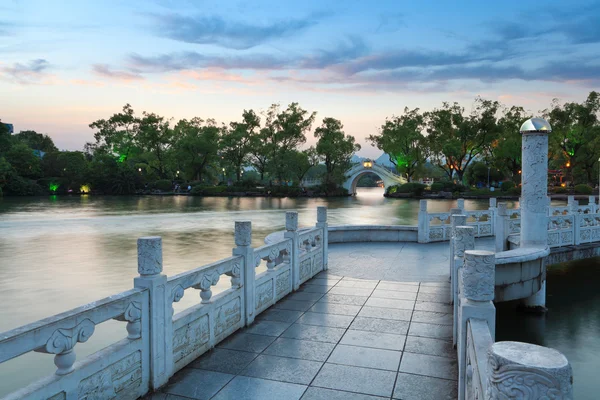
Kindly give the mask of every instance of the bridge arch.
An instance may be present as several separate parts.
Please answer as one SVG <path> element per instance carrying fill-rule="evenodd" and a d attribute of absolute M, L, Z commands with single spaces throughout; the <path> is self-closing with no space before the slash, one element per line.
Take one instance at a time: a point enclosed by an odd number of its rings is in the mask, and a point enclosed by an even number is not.
<path fill-rule="evenodd" d="M 356 186 L 360 178 L 365 174 L 372 173 L 378 176 L 383 182 L 384 186 L 386 189 L 390 186 L 403 184 L 407 182 L 406 179 L 389 171 L 389 170 L 382 166 L 377 164 L 373 161 L 369 160 L 365 160 L 355 165 L 346 172 L 346 180 L 342 186 L 347 189 L 349 194 L 354 195 L 356 194 Z"/>

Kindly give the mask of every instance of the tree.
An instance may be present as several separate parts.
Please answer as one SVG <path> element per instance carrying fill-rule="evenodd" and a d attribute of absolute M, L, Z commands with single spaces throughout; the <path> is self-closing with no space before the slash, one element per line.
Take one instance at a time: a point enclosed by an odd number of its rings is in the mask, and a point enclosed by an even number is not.
<path fill-rule="evenodd" d="M 162 179 L 167 177 L 165 165 L 167 156 L 167 152 L 172 144 L 173 132 L 169 127 L 169 122 L 165 118 L 153 113 L 148 113 L 144 111 L 142 118 L 138 119 L 138 131 L 134 141 L 138 147 L 147 153 L 144 157 L 148 166 L 155 170 Z"/>
<path fill-rule="evenodd" d="M 10 132 L 7 126 L 0 120 L 0 155 L 4 154 L 10 149 L 12 141 Z"/>
<path fill-rule="evenodd" d="M 497 132 L 496 114 L 500 104 L 496 101 L 491 101 L 477 98 L 472 112 L 469 116 L 464 116 L 464 109 L 457 103 L 450 104 L 444 101 L 442 108 L 426 113 L 428 135 L 427 140 L 431 154 L 431 161 L 445 172 L 451 180 L 455 171 L 460 182 L 468 165 L 483 153 Z"/>
<path fill-rule="evenodd" d="M 12 146 L 6 154 L 5 158 L 11 165 L 19 176 L 31 179 L 38 179 L 41 175 L 40 159 L 34 154 L 32 149 L 23 143 L 17 143 Z"/>
<path fill-rule="evenodd" d="M 134 112 L 130 104 L 126 104 L 123 108 L 123 113 L 114 114 L 108 120 L 102 119 L 96 121 L 90 124 L 89 127 L 98 131 L 94 133 L 95 141 L 94 149 L 118 156 L 121 163 L 134 154 L 139 153 L 139 148 L 137 148 L 137 135 L 139 131 L 139 119 L 135 117 Z"/>
<path fill-rule="evenodd" d="M 509 173 L 512 178 L 515 182 L 520 180 L 519 172 L 522 168 L 521 161 L 521 154 L 522 136 L 520 133 L 520 128 L 523 122 L 530 118 L 530 117 L 521 106 L 513 106 L 509 108 L 503 108 L 502 116 L 498 120 L 498 128 L 496 137 L 489 144 L 486 154 L 494 168 Z"/>
<path fill-rule="evenodd" d="M 600 150 L 600 128 L 598 116 L 600 109 L 600 96 L 599 92 L 591 91 L 584 103 L 566 103 L 561 106 L 554 98 L 551 108 L 543 112 L 553 128 L 550 137 L 550 148 L 556 150 L 554 158 L 565 162 L 565 167 L 581 173 L 586 181 L 593 184 L 596 180 L 594 172 Z"/>
<path fill-rule="evenodd" d="M 58 150 L 52 140 L 48 135 L 41 134 L 34 131 L 22 131 L 17 134 L 13 135 L 14 139 L 27 145 L 31 148 L 35 150 L 41 151 L 46 153 L 59 151 Z"/>
<path fill-rule="evenodd" d="M 287 168 L 292 179 L 297 181 L 299 185 L 307 173 L 312 167 L 318 164 L 319 160 L 315 147 L 310 147 L 309 149 L 302 151 L 293 150 L 288 153 L 287 162 Z"/>
<path fill-rule="evenodd" d="M 328 185 L 341 183 L 345 178 L 344 173 L 351 165 L 351 158 L 355 152 L 360 150 L 360 145 L 355 143 L 354 137 L 349 135 L 344 135 L 342 122 L 333 118 L 324 118 L 321 126 L 316 129 L 314 135 L 318 140 L 316 147 L 316 151 L 319 156 L 321 161 L 325 163 L 326 169 L 325 183 Z"/>
<path fill-rule="evenodd" d="M 421 167 L 427 158 L 427 148 L 422 131 L 425 126 L 424 116 L 420 113 L 418 108 L 410 110 L 406 107 L 402 116 L 389 118 L 381 127 L 378 135 L 369 135 L 368 140 L 388 155 L 390 160 L 396 167 L 397 171 L 404 174 L 409 181 L 412 181 L 413 176 L 419 167 Z"/>
<path fill-rule="evenodd" d="M 228 129 L 223 129 L 220 145 L 220 153 L 224 160 L 232 166 L 236 173 L 236 179 L 239 183 L 243 166 L 247 164 L 249 160 L 249 156 L 252 151 L 252 146 L 256 141 L 255 139 L 260 132 L 260 117 L 252 110 L 244 110 L 242 116 L 243 122 L 231 122 Z"/>
<path fill-rule="evenodd" d="M 196 117 L 189 121 L 185 119 L 180 120 L 176 125 L 174 129 L 175 145 L 174 143 L 175 156 L 182 165 L 188 178 L 194 179 L 202 181 L 203 177 L 208 166 L 217 160 L 218 156 L 218 148 L 220 132 L 220 128 L 216 126 L 216 122 L 211 119 L 205 121 L 200 118 Z"/>

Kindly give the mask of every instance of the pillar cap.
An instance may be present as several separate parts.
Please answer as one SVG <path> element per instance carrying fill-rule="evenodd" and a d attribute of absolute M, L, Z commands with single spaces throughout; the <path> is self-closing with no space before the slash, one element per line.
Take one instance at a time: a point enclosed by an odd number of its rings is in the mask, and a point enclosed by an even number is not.
<path fill-rule="evenodd" d="M 542 118 L 530 118 L 529 120 L 525 121 L 522 125 L 520 129 L 520 133 L 538 132 L 549 133 L 553 131 L 549 122 Z"/>

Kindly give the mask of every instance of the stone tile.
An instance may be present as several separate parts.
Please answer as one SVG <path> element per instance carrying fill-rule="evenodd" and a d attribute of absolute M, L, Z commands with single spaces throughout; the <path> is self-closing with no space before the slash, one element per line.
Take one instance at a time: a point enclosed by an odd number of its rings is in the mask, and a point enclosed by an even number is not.
<path fill-rule="evenodd" d="M 326 363 L 318 374 L 313 382 L 313 386 L 342 390 L 379 396 L 391 396 L 396 376 L 396 372 L 341 365 Z"/>
<path fill-rule="evenodd" d="M 216 346 L 219 348 L 223 348 L 235 350 L 238 350 L 256 353 L 260 353 L 272 343 L 275 339 L 275 337 L 242 333 L 235 333 Z"/>
<path fill-rule="evenodd" d="M 421 282 L 420 285 L 422 287 L 443 287 L 447 288 L 449 287 L 449 283 L 447 282 Z"/>
<path fill-rule="evenodd" d="M 424 376 L 403 373 L 399 373 L 397 379 L 393 395 L 393 399 L 436 400 L 453 400 L 457 398 L 458 394 L 457 382 L 455 381 Z"/>
<path fill-rule="evenodd" d="M 323 363 L 321 362 L 267 355 L 259 355 L 242 373 L 242 375 L 293 383 L 309 385 L 319 371 Z"/>
<path fill-rule="evenodd" d="M 409 325 L 409 322 L 396 320 L 375 318 L 370 318 L 357 316 L 351 324 L 350 329 L 355 330 L 359 330 L 375 332 L 393 333 L 403 335 L 407 334 Z"/>
<path fill-rule="evenodd" d="M 314 302 L 318 301 L 322 296 L 323 298 L 323 293 L 307 292 L 301 292 L 297 291 L 285 297 L 285 300 L 304 301 L 310 301 Z"/>
<path fill-rule="evenodd" d="M 328 278 L 322 279 L 324 278 L 313 278 L 304 283 L 304 285 L 321 285 L 332 286 L 339 282 L 339 279 L 334 279 Z"/>
<path fill-rule="evenodd" d="M 209 399 L 225 386 L 230 380 L 234 378 L 234 375 L 211 371 L 190 368 L 184 369 L 173 376 L 166 387 L 162 391 L 169 394 L 177 395 L 200 400 Z"/>
<path fill-rule="evenodd" d="M 263 312 L 256 317 L 257 320 L 262 320 L 284 322 L 295 322 L 303 313 L 302 311 L 298 311 L 279 309 L 271 308 Z"/>
<path fill-rule="evenodd" d="M 247 333 L 259 335 L 274 336 L 279 336 L 293 323 L 289 322 L 281 322 L 264 320 L 260 320 L 255 322 L 248 328 L 243 332 Z"/>
<path fill-rule="evenodd" d="M 283 309 L 297 311 L 307 311 L 316 302 L 310 301 L 303 301 L 285 300 L 285 299 L 278 302 L 272 306 L 272 308 L 279 309 Z"/>
<path fill-rule="evenodd" d="M 415 301 L 403 300 L 389 299 L 379 298 L 375 298 L 371 297 L 365 304 L 366 306 L 377 307 L 389 308 L 402 309 L 412 310 L 414 307 Z"/>
<path fill-rule="evenodd" d="M 412 315 L 412 322 L 416 322 L 437 324 L 448 325 L 452 325 L 453 322 L 451 313 L 434 312 L 424 311 L 419 311 L 415 310 Z"/>
<path fill-rule="evenodd" d="M 218 348 L 214 348 L 190 364 L 190 368 L 195 368 L 231 374 L 237 375 L 253 360 L 256 358 L 257 354 L 248 352 Z"/>
<path fill-rule="evenodd" d="M 339 344 L 376 348 L 390 350 L 402 351 L 405 342 L 406 336 L 387 333 L 372 332 L 366 331 L 348 330 L 344 335 Z"/>
<path fill-rule="evenodd" d="M 458 380 L 457 362 L 456 360 L 444 357 L 440 357 L 429 355 L 420 354 L 405 352 L 403 355 L 399 371 L 409 373 L 445 379 Z"/>
<path fill-rule="evenodd" d="M 447 313 L 452 314 L 452 306 L 446 304 L 434 302 L 417 301 L 414 306 L 415 311 L 425 311 L 436 312 Z"/>
<path fill-rule="evenodd" d="M 372 298 L 383 298 L 403 300 L 410 300 L 414 301 L 418 295 L 414 292 L 408 292 L 388 290 L 376 289 L 371 295 Z"/>
<path fill-rule="evenodd" d="M 419 289 L 418 284 L 410 284 L 390 282 L 385 282 L 383 281 L 378 284 L 376 290 L 380 290 L 399 291 L 417 293 Z"/>
<path fill-rule="evenodd" d="M 449 295 L 450 290 L 449 286 L 445 287 L 435 286 L 421 286 L 419 289 L 419 293 L 425 293 L 440 294 Z"/>
<path fill-rule="evenodd" d="M 419 292 L 417 298 L 418 301 L 421 301 L 436 302 L 448 304 L 449 302 L 450 297 L 449 293 L 423 293 Z"/>
<path fill-rule="evenodd" d="M 368 281 L 350 280 L 342 280 L 336 284 L 336 287 L 356 288 L 369 289 L 373 289 L 377 286 L 377 282 Z"/>
<path fill-rule="evenodd" d="M 328 343 L 305 340 L 290 339 L 284 338 L 277 338 L 264 352 L 264 354 L 284 357 L 288 357 L 322 362 L 326 361 L 329 356 L 335 347 L 335 343 Z"/>
<path fill-rule="evenodd" d="M 330 343 L 337 343 L 344 334 L 345 330 L 346 329 L 297 324 L 299 323 L 295 323 L 280 336 L 285 338 L 316 341 Z"/>
<path fill-rule="evenodd" d="M 353 320 L 355 316 L 338 315 L 334 314 L 318 313 L 307 311 L 303 316 L 299 318 L 296 322 L 301 324 L 323 326 L 329 327 L 344 328 L 348 328 Z"/>
<path fill-rule="evenodd" d="M 335 275 L 327 271 L 324 271 L 320 272 L 314 276 L 314 279 L 325 279 L 340 280 L 344 277 L 343 276 Z"/>
<path fill-rule="evenodd" d="M 410 324 L 409 335 L 441 339 L 452 340 L 452 325 L 439 325 L 435 324 L 419 323 L 414 322 Z"/>
<path fill-rule="evenodd" d="M 310 312 L 313 312 L 331 314 L 348 315 L 353 316 L 357 315 L 361 309 L 361 306 L 350 305 L 342 304 L 338 304 L 327 302 L 319 302 L 309 309 Z"/>
<path fill-rule="evenodd" d="M 413 336 L 408 335 L 406 340 L 406 344 L 404 350 L 406 352 L 416 353 L 446 357 L 456 359 L 457 354 L 452 345 L 452 341 L 442 340 L 430 338 Z"/>
<path fill-rule="evenodd" d="M 397 371 L 400 363 L 402 352 L 398 351 L 387 350 L 372 348 L 344 345 L 338 344 L 335 349 L 327 361 L 329 363 L 348 365 L 369 368 Z"/>
<path fill-rule="evenodd" d="M 369 289 L 354 287 L 345 287 L 336 285 L 328 292 L 331 294 L 351 295 L 354 296 L 370 296 L 374 289 Z"/>
<path fill-rule="evenodd" d="M 298 290 L 298 292 L 315 293 L 320 293 L 324 294 L 328 292 L 330 289 L 334 287 L 335 286 L 317 285 L 302 285 Z"/>
<path fill-rule="evenodd" d="M 306 386 L 302 385 L 274 381 L 242 376 L 237 376 L 214 397 L 213 400 L 254 400 L 258 399 L 263 400 L 299 400 L 306 389 Z"/>
<path fill-rule="evenodd" d="M 350 276 L 345 276 L 341 279 L 344 281 L 352 281 L 363 282 L 378 283 L 379 281 L 380 280 L 374 279 L 369 279 L 357 278 Z"/>
<path fill-rule="evenodd" d="M 303 396 L 301 400 L 381 400 L 388 399 L 385 397 L 381 397 L 348 392 L 337 390 L 328 389 L 316 387 L 309 387 Z"/>
<path fill-rule="evenodd" d="M 378 318 L 395 320 L 410 321 L 413 311 L 411 310 L 396 309 L 376 307 L 363 306 L 358 316 L 363 317 Z"/>
<path fill-rule="evenodd" d="M 367 296 L 356 296 L 336 294 L 332 294 L 330 292 L 325 295 L 322 298 L 319 302 L 324 302 L 340 304 L 344 304 L 361 306 L 364 305 L 368 298 Z"/>

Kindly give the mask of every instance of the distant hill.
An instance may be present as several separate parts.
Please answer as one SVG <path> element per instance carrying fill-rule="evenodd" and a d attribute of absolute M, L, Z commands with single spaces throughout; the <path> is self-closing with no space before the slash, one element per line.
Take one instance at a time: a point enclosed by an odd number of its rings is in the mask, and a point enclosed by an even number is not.
<path fill-rule="evenodd" d="M 395 167 L 393 163 L 389 160 L 389 156 L 387 154 L 383 153 L 382 155 L 378 157 L 375 161 L 376 163 L 384 166 L 393 168 Z"/>

